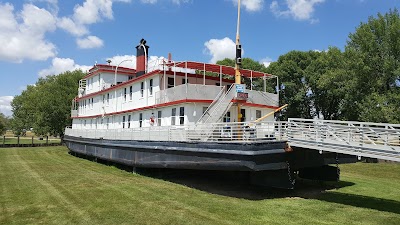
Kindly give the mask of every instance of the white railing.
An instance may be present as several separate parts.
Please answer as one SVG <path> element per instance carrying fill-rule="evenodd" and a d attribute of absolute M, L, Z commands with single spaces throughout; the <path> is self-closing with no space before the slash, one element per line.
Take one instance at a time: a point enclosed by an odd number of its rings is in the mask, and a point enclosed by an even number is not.
<path fill-rule="evenodd" d="M 335 152 L 359 156 L 369 157 L 396 161 L 400 161 L 400 124 L 386 124 L 359 122 L 345 121 L 314 120 L 310 119 L 289 119 L 288 138 L 289 143 L 294 146 L 303 147 L 325 151 Z"/>
<path fill-rule="evenodd" d="M 90 138 L 95 139 L 124 140 L 166 141 L 176 141 L 195 142 L 199 141 L 216 142 L 249 142 L 271 140 L 286 140 L 287 123 L 283 122 L 265 122 L 252 124 L 244 123 L 216 123 L 211 126 L 208 124 L 198 125 L 158 127 L 159 126 L 150 127 L 127 129 L 73 129 L 69 127 L 65 129 L 65 135 L 76 137 Z"/>
<path fill-rule="evenodd" d="M 156 97 L 156 104 L 160 104 L 168 102 L 186 99 L 214 99 L 218 94 L 223 87 L 219 86 L 210 85 L 188 84 L 185 84 L 159 91 L 155 93 Z"/>
<path fill-rule="evenodd" d="M 78 115 L 78 110 L 71 110 L 71 117 L 77 117 Z"/>
<path fill-rule="evenodd" d="M 252 90 L 246 90 L 247 93 L 248 91 L 249 96 L 247 100 L 247 101 L 255 104 L 259 104 L 271 106 L 279 106 L 279 96 L 276 94 L 258 91 Z"/>

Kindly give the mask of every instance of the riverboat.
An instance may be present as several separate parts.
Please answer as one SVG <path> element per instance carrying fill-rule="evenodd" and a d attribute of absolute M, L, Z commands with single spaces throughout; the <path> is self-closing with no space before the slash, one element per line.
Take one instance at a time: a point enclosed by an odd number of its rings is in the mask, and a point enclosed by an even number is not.
<path fill-rule="evenodd" d="M 72 154 L 89 156 L 138 168 L 162 168 L 233 171 L 247 171 L 252 183 L 276 187 L 293 188 L 296 176 L 324 180 L 336 180 L 339 176 L 338 169 L 326 165 L 337 163 L 339 158 L 341 163 L 355 161 L 343 155 L 331 153 L 319 154 L 316 150 L 299 149 L 293 150 L 286 142 L 287 123 L 275 121 L 273 114 L 281 108 L 279 104 L 279 93 L 268 93 L 268 85 L 277 86 L 279 77 L 270 74 L 220 65 L 187 61 L 173 61 L 171 56 L 148 63 L 149 47 L 143 38 L 137 47 L 136 69 L 104 64 L 95 64 L 79 83 L 78 96 L 72 100 L 72 126 L 65 129 L 64 141 Z M 235 76 L 238 71 L 245 82 L 238 84 Z"/>

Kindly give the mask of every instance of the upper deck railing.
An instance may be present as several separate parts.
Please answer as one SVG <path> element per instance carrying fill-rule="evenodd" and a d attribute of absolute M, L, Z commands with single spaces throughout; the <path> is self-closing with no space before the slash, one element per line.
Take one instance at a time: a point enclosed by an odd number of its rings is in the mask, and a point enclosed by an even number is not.
<path fill-rule="evenodd" d="M 156 92 L 155 95 L 155 103 L 160 104 L 179 100 L 188 99 L 214 99 L 218 94 L 224 86 L 207 85 L 193 84 L 188 83 L 181 85 L 177 86 Z"/>

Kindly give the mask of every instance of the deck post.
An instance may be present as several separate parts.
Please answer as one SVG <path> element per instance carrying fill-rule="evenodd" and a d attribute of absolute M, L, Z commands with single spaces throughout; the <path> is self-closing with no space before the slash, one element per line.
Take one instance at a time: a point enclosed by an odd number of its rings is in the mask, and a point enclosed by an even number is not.
<path fill-rule="evenodd" d="M 176 85 L 176 64 L 174 61 L 174 88 Z"/>
<path fill-rule="evenodd" d="M 251 81 L 250 90 L 253 90 L 253 78 L 252 74 L 253 76 L 253 72 L 252 70 L 250 76 L 251 74 Z"/>
<path fill-rule="evenodd" d="M 205 85 L 205 76 L 206 72 L 205 63 L 203 65 L 203 85 Z"/>

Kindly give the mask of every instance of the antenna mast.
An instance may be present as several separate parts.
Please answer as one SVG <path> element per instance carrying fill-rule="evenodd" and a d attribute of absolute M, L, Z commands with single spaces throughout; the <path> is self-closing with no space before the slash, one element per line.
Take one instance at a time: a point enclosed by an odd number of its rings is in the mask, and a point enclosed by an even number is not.
<path fill-rule="evenodd" d="M 235 68 L 235 83 L 236 85 L 241 84 L 241 79 L 240 66 L 242 62 L 241 53 L 240 37 L 239 33 L 240 23 L 240 8 L 241 4 L 240 0 L 238 0 L 238 12 L 237 23 L 236 42 L 236 49 Z M 237 107 L 237 122 L 241 122 L 242 117 L 240 104 L 238 102 Z"/>

